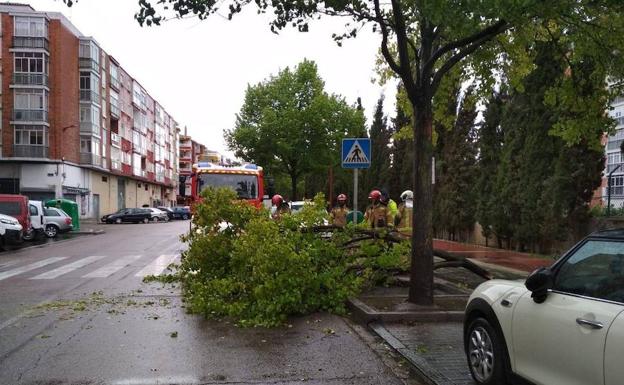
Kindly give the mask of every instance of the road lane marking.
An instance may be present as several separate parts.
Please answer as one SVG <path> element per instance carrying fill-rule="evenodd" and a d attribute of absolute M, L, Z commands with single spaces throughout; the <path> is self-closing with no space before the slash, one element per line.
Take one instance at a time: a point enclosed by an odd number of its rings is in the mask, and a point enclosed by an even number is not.
<path fill-rule="evenodd" d="M 42 279 L 53 279 L 60 276 L 68 273 L 72 271 L 88 265 L 95 262 L 100 259 L 104 258 L 104 256 L 90 256 L 69 264 L 62 266 L 58 268 L 41 274 L 29 279 L 37 280 Z"/>
<path fill-rule="evenodd" d="M 137 277 L 144 277 L 148 275 L 160 275 L 170 263 L 172 263 L 177 256 L 176 254 L 166 255 L 161 255 L 155 260 L 140 271 L 134 275 Z"/>
<path fill-rule="evenodd" d="M 109 264 L 102 267 L 94 271 L 83 276 L 83 278 L 105 278 L 111 275 L 129 265 L 133 262 L 141 257 L 140 255 L 133 255 L 129 256 L 126 256 L 118 259 Z"/>
<path fill-rule="evenodd" d="M 68 257 L 53 257 L 44 260 L 27 265 L 0 273 L 0 281 L 23 273 L 43 267 L 47 265 L 55 263 L 62 260 L 66 259 Z"/>

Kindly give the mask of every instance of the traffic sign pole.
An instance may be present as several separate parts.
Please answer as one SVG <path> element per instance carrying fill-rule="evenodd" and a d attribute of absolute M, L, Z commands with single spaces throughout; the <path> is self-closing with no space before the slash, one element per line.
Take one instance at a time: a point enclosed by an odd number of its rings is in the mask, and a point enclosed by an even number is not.
<path fill-rule="evenodd" d="M 353 200 L 354 198 L 353 205 L 353 222 L 356 226 L 358 222 L 357 220 L 358 214 L 357 216 L 358 210 L 358 174 L 359 170 L 357 168 L 355 169 L 354 170 L 354 187 Z"/>
<path fill-rule="evenodd" d="M 353 212 L 353 223 L 357 225 L 358 219 L 358 174 L 360 168 L 369 168 L 371 160 L 371 143 L 370 138 L 346 138 L 342 140 L 341 161 L 342 167 L 348 169 L 350 168 L 354 170 Z"/>

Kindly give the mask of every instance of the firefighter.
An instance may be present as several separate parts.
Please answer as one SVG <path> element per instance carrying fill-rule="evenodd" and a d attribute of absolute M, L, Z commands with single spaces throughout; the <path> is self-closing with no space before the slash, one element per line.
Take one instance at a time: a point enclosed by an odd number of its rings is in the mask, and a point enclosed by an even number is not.
<path fill-rule="evenodd" d="M 394 200 L 390 198 L 388 191 L 385 189 L 381 189 L 380 191 L 382 195 L 381 202 L 388 207 L 388 209 L 392 217 L 392 223 L 394 223 L 395 219 L 398 214 L 398 208 L 397 204 Z"/>
<path fill-rule="evenodd" d="M 390 211 L 386 205 L 382 203 L 382 193 L 378 190 L 372 190 L 370 193 L 368 198 L 371 203 L 367 209 L 365 215 L 365 220 L 368 225 L 373 229 L 389 227 L 393 227 L 393 217 L 390 212 Z"/>
<path fill-rule="evenodd" d="M 277 194 L 272 197 L 272 219 L 279 220 L 283 214 L 291 212 L 290 206 L 284 199 L 281 195 Z"/>
<path fill-rule="evenodd" d="M 411 233 L 412 227 L 412 221 L 413 199 L 413 193 L 411 190 L 407 190 L 402 193 L 400 197 L 402 201 L 398 207 L 398 213 L 395 219 L 395 223 L 400 230 L 410 231 Z"/>
<path fill-rule="evenodd" d="M 350 211 L 347 207 L 347 197 L 344 193 L 337 196 L 337 205 L 331 210 L 330 215 L 330 223 L 337 226 L 344 227 L 347 222 L 347 213 Z"/>

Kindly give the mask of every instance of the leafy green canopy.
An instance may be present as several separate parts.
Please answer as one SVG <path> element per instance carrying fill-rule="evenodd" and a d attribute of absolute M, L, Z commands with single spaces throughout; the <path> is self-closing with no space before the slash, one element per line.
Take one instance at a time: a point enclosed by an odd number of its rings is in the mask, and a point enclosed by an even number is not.
<path fill-rule="evenodd" d="M 320 193 L 311 204 L 307 204 L 296 214 L 286 214 L 278 221 L 271 220 L 267 210 L 259 210 L 243 201 L 236 201 L 236 194 L 228 189 L 209 188 L 202 191 L 203 201 L 198 205 L 191 232 L 183 238 L 189 245 L 177 274 L 183 281 L 183 293 L 188 310 L 212 318 L 229 317 L 246 326 L 274 326 L 284 323 L 288 316 L 312 313 L 316 311 L 345 312 L 345 301 L 359 292 L 366 283 L 386 280 L 385 270 L 407 269 L 409 249 L 407 244 L 389 246 L 374 242 L 366 244 L 360 251 L 342 247 L 354 234 L 352 228 L 334 233 L 329 240 L 320 233 L 306 230 L 324 223 L 327 219 L 327 213 L 324 209 L 325 197 Z"/>
<path fill-rule="evenodd" d="M 339 96 L 327 94 L 324 90 L 324 84 L 318 73 L 316 63 L 305 60 L 293 69 L 286 68 L 263 82 L 247 88 L 244 103 L 237 117 L 235 128 L 224 132 L 229 148 L 234 150 L 237 156 L 262 165 L 272 175 L 287 174 L 291 180 L 291 199 L 297 199 L 297 181 L 308 174 L 324 170 L 339 158 L 338 151 L 340 139 L 355 131 L 361 131 L 364 125 L 364 117 L 362 111 L 350 106 Z"/>
<path fill-rule="evenodd" d="M 304 207 L 302 218 L 286 215 L 279 223 L 270 219 L 267 210 L 258 210 L 243 202 L 235 202 L 235 194 L 229 190 L 206 189 L 202 193 L 204 200 L 198 207 L 198 211 L 193 220 L 195 227 L 185 239 L 189 244 L 180 269 L 186 301 L 190 311 L 213 318 L 222 317 L 231 317 L 243 325 L 255 325 L 272 326 L 283 323 L 289 315 L 304 314 L 319 310 L 343 312 L 345 300 L 356 293 L 362 280 L 347 271 L 345 256 L 333 242 L 327 242 L 312 233 L 301 232 L 300 227 L 322 221 L 323 214 L 312 206 Z"/>

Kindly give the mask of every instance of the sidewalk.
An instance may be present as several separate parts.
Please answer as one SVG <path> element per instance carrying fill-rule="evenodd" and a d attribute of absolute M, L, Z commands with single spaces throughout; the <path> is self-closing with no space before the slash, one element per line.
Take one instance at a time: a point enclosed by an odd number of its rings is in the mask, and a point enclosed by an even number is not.
<path fill-rule="evenodd" d="M 528 272 L 530 272 L 540 267 L 546 267 L 551 265 L 556 260 L 546 257 L 537 257 L 533 254 L 517 252 L 512 250 L 499 249 L 477 245 L 444 240 L 436 239 L 433 242 L 433 248 L 463 255 L 473 260 Z"/>
<path fill-rule="evenodd" d="M 373 321 L 367 325 L 389 345 L 409 362 L 425 383 L 433 385 L 474 385 L 469 370 L 463 346 L 463 323 L 450 321 L 428 322 L 419 321 L 415 322 L 393 322 Z M 551 265 L 554 261 L 550 259 L 536 257 L 530 254 L 441 240 L 434 240 L 434 248 L 465 256 L 491 272 L 495 279 L 522 279 L 531 271 L 538 267 Z M 462 268 L 444 268 L 435 270 L 435 277 L 468 292 L 484 281 L 484 279 Z"/>

